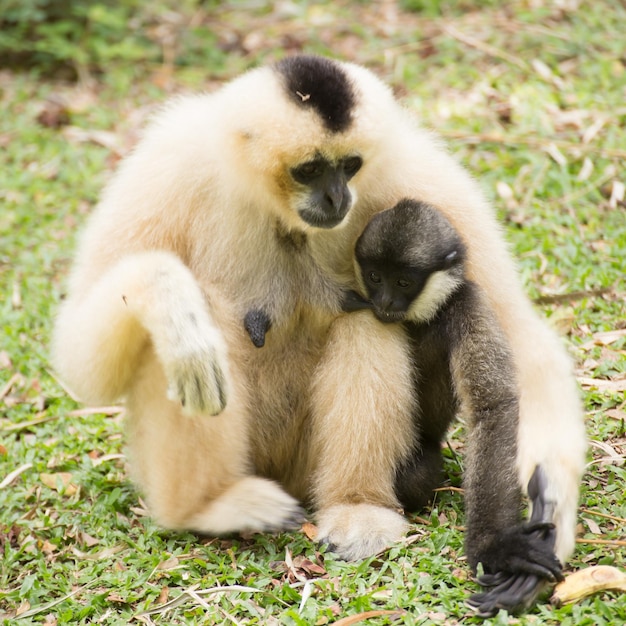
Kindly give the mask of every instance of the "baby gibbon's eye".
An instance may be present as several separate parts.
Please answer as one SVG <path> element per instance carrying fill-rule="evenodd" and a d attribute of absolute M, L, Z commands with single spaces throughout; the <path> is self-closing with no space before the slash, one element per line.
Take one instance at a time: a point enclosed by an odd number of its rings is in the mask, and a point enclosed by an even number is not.
<path fill-rule="evenodd" d="M 372 283 L 379 284 L 381 281 L 380 273 L 379 275 L 377 272 L 370 272 L 369 275 L 369 279 Z"/>
<path fill-rule="evenodd" d="M 406 289 L 412 285 L 411 281 L 404 279 L 398 279 L 396 285 L 402 289 Z"/>
<path fill-rule="evenodd" d="M 347 158 L 343 161 L 343 167 L 345 175 L 349 178 L 353 176 L 361 169 L 363 162 L 362 158 L 358 156 L 355 156 Z"/>

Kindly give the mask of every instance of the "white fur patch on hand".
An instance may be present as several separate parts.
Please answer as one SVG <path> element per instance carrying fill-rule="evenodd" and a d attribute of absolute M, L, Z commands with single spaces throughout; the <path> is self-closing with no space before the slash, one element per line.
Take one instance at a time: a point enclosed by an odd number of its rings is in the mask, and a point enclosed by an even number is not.
<path fill-rule="evenodd" d="M 222 412 L 226 405 L 227 399 L 227 382 L 215 348 L 209 342 L 179 356 L 165 367 L 169 383 L 167 395 L 170 400 L 180 402 L 185 413 L 192 415 L 203 414 L 216 415 Z"/>
<path fill-rule="evenodd" d="M 408 523 L 402 515 L 390 509 L 384 507 L 362 503 L 363 504 L 336 505 L 319 511 L 317 516 L 318 526 L 318 542 L 329 544 L 331 550 L 346 560 L 357 560 L 371 556 L 389 547 L 401 539 L 407 531 Z"/>

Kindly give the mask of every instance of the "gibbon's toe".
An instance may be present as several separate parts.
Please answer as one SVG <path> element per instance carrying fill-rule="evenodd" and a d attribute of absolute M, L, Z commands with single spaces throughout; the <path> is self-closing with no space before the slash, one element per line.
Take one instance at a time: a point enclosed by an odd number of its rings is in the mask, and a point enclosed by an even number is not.
<path fill-rule="evenodd" d="M 403 537 L 409 526 L 403 516 L 388 508 L 369 504 L 353 504 L 351 505 L 336 505 L 319 511 L 317 516 L 318 520 L 318 541 L 328 545 L 329 549 L 338 554 L 342 558 L 349 561 L 357 560 L 369 557 L 389 547 Z"/>
<path fill-rule="evenodd" d="M 297 529 L 305 520 L 305 513 L 297 501 L 280 488 L 278 484 L 266 479 L 251 476 L 242 479 L 233 485 L 198 514 L 194 516 L 190 522 L 190 529 L 206 534 L 217 535 L 247 531 L 274 532 Z"/>
<path fill-rule="evenodd" d="M 218 360 L 216 351 L 210 346 L 205 349 L 198 349 L 178 358 L 167 368 L 169 381 L 168 398 L 173 401 L 179 401 L 185 413 L 192 415 L 204 414 L 217 415 L 223 411 L 227 402 L 227 384 L 224 372 Z"/>

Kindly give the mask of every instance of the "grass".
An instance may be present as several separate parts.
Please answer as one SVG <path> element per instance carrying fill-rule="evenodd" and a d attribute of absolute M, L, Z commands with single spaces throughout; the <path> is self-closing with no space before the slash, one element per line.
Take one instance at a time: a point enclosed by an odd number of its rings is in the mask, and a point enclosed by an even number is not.
<path fill-rule="evenodd" d="M 208 28 L 219 46 L 211 50 L 209 67 L 198 54 L 177 65 L 113 64 L 101 75 L 73 84 L 9 70 L 0 71 L 0 452 L 0 620 L 5 623 L 288 624 L 330 624 L 374 610 L 367 624 L 479 624 L 463 605 L 468 591 L 473 589 L 463 557 L 463 512 L 461 494 L 446 488 L 414 524 L 406 542 L 357 565 L 340 562 L 309 539 L 306 532 L 201 540 L 191 534 L 163 532 L 146 516 L 142 501 L 130 482 L 124 458 L 121 417 L 113 408 L 90 414 L 68 396 L 49 369 L 48 354 L 51 321 L 62 294 L 76 234 L 120 156 L 128 150 L 151 107 L 175 91 L 212 88 L 251 65 L 278 57 L 282 48 L 328 53 L 364 63 L 386 79 L 424 122 L 447 138 L 453 153 L 476 174 L 500 214 L 527 290 L 568 342 L 577 366 L 592 444 L 582 491 L 579 542 L 568 569 L 624 562 L 625 479 L 626 279 L 626 218 L 620 184 L 625 182 L 626 110 L 626 63 L 619 26 L 626 12 L 617 0 L 592 3 L 488 2 L 480 12 L 468 1 L 382 3 L 336 1 L 329 3 L 228 2 L 195 14 L 195 35 Z M 603 592 L 561 609 L 543 603 L 526 615 L 514 618 L 503 612 L 485 624 L 625 624 L 626 596 Z M 461 460 L 448 455 L 449 486 L 459 486 Z M 67 122 L 56 125 L 54 102 L 60 101 Z M 463 449 L 453 432 L 454 447 Z"/>

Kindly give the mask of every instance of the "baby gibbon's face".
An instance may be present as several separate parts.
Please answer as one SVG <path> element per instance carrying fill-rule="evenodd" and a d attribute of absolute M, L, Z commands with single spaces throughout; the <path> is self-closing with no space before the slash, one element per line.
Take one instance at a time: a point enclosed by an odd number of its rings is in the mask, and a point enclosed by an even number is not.
<path fill-rule="evenodd" d="M 410 307 L 419 297 L 431 273 L 402 265 L 365 262 L 361 265 L 362 279 L 376 316 L 383 322 L 398 322 L 406 320 Z"/>

